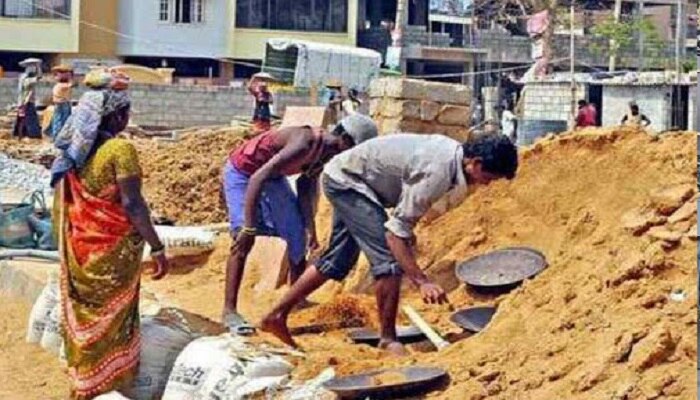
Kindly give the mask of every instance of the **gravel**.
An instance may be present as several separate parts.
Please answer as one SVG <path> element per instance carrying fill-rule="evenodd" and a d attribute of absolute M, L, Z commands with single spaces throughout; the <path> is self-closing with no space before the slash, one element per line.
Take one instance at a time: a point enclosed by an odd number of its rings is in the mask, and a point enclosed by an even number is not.
<path fill-rule="evenodd" d="M 30 192 L 38 190 L 42 191 L 46 194 L 50 194 L 52 190 L 49 184 L 50 180 L 50 171 L 43 166 L 10 158 L 4 153 L 0 153 L 0 189 L 15 189 Z"/>

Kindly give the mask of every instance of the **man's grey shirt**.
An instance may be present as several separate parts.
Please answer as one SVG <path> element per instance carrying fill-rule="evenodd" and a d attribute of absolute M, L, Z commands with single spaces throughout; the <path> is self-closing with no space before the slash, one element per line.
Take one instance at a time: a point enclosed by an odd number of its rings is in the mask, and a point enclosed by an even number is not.
<path fill-rule="evenodd" d="M 355 190 L 385 208 L 394 208 L 385 226 L 391 233 L 403 238 L 413 238 L 413 228 L 438 200 L 454 189 L 462 200 L 466 195 L 467 183 L 463 168 L 463 149 L 461 143 L 442 135 L 395 134 L 380 137 L 363 143 L 335 157 L 325 166 L 324 173 L 325 179 L 331 180 L 334 187 Z M 446 211 L 448 207 L 443 207 L 442 213 Z"/>

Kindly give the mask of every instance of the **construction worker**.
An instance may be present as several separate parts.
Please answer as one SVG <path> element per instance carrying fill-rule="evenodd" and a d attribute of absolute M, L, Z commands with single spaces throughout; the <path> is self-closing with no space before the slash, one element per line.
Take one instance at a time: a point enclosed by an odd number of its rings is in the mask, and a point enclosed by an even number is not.
<path fill-rule="evenodd" d="M 253 75 L 248 85 L 248 91 L 254 98 L 253 130 L 256 134 L 268 131 L 271 127 L 271 119 L 272 117 L 271 106 L 274 102 L 272 93 L 268 90 L 268 81 L 271 81 L 275 79 L 270 75 L 265 73 L 260 73 Z"/>
<path fill-rule="evenodd" d="M 25 68 L 25 72 L 20 76 L 18 86 L 18 114 L 13 129 L 13 136 L 21 138 L 24 137 L 37 138 L 41 138 L 41 126 L 38 117 L 36 106 L 36 94 L 35 92 L 37 83 L 41 80 L 41 66 L 42 60 L 31 58 L 18 63 Z"/>
<path fill-rule="evenodd" d="M 422 271 L 416 261 L 414 226 L 425 216 L 442 211 L 459 204 L 466 196 L 468 186 L 484 185 L 501 178 L 514 179 L 518 165 L 517 149 L 508 138 L 501 135 L 484 135 L 463 144 L 442 135 L 393 134 L 368 141 L 336 157 L 326 166 L 323 176 L 323 189 L 334 210 L 331 236 L 328 248 L 316 263 L 308 268 L 285 296 L 262 321 L 261 329 L 273 334 L 288 345 L 296 346 L 287 326 L 287 317 L 293 308 L 330 279 L 341 281 L 346 278 L 362 251 L 370 261 L 370 270 L 376 284 L 375 291 L 381 326 L 381 347 L 396 355 L 404 354 L 403 346 L 397 341 L 396 320 L 402 275 L 406 276 L 420 291 L 424 302 L 433 304 L 447 302 L 445 291 Z M 451 201 L 437 209 L 447 194 Z M 385 208 L 393 209 L 389 217 Z"/>
<path fill-rule="evenodd" d="M 51 69 L 55 76 L 56 83 L 53 88 L 52 95 L 54 109 L 49 132 L 52 139 L 56 137 L 68 119 L 72 112 L 72 90 L 74 85 L 73 80 L 73 70 L 70 66 L 64 65 L 59 65 Z"/>
<path fill-rule="evenodd" d="M 594 105 L 589 103 L 585 100 L 578 100 L 578 113 L 576 117 L 576 123 L 575 128 L 582 128 L 589 127 L 597 125 L 597 111 Z"/>
<path fill-rule="evenodd" d="M 651 125 L 651 122 L 646 115 L 640 113 L 639 106 L 633 101 L 629 103 L 630 111 L 622 118 L 621 124 L 626 126 L 641 127 L 647 127 Z"/>
<path fill-rule="evenodd" d="M 330 131 L 308 127 L 292 127 L 270 130 L 250 140 L 231 153 L 224 170 L 224 193 L 229 215 L 231 233 L 234 239 L 227 265 L 226 288 L 223 322 L 233 334 L 253 334 L 253 327 L 237 312 L 238 294 L 247 257 L 255 242 L 256 236 L 276 236 L 286 241 L 291 283 L 295 282 L 305 268 L 307 251 L 318 247 L 314 218 L 318 195 L 318 178 L 325 163 L 338 154 L 378 135 L 377 125 L 369 117 L 355 114 L 344 119 Z M 301 174 L 297 181 L 297 195 L 292 191 L 287 176 Z"/>

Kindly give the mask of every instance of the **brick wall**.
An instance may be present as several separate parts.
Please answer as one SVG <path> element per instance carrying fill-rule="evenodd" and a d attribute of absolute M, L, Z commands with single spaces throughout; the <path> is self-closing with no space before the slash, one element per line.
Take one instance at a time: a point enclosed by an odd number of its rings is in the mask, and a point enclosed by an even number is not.
<path fill-rule="evenodd" d="M 229 124 L 234 116 L 248 116 L 252 114 L 252 98 L 244 88 L 194 86 L 180 85 L 165 85 L 131 84 L 130 91 L 132 102 L 132 123 L 144 126 L 182 127 L 200 125 Z M 282 92 L 275 94 L 275 110 L 277 114 L 282 115 L 287 106 L 309 106 L 311 97 L 308 91 L 298 90 L 293 92 Z M 0 111 L 5 109 L 16 102 L 17 79 L 0 79 Z M 50 95 L 51 83 L 41 83 L 38 91 L 37 100 L 40 104 Z M 74 91 L 74 98 L 78 99 L 85 88 L 81 86 Z"/>
<path fill-rule="evenodd" d="M 628 105 L 631 100 L 635 100 L 639 106 L 641 113 L 645 114 L 652 122 L 651 128 L 656 131 L 660 131 L 671 128 L 671 108 L 670 97 L 672 88 L 669 86 L 605 86 L 603 89 L 603 102 L 602 121 L 604 126 L 619 125 L 622 118 L 628 111 Z"/>
<path fill-rule="evenodd" d="M 568 121 L 571 114 L 571 88 L 569 83 L 528 83 L 525 89 L 524 110 L 523 119 L 530 120 Z M 585 85 L 578 85 L 577 92 L 577 99 L 585 98 L 587 93 Z"/>

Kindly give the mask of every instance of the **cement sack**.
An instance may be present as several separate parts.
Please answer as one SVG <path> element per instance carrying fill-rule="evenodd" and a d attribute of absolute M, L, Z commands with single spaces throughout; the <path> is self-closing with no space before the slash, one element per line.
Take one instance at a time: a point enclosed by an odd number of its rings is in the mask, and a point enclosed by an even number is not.
<path fill-rule="evenodd" d="M 212 370 L 215 366 L 225 363 L 227 359 L 225 352 L 225 340 L 218 337 L 204 337 L 196 340 L 190 343 L 180 354 L 177 358 L 169 377 L 162 400 L 200 400 L 199 393 Z"/>
<path fill-rule="evenodd" d="M 201 227 L 183 227 L 161 226 L 156 226 L 155 229 L 158 235 L 166 249 L 166 252 L 169 257 L 176 256 L 195 255 L 205 253 L 213 250 L 216 233 Z M 147 244 L 144 253 L 144 260 L 150 260 L 150 248 Z"/>
<path fill-rule="evenodd" d="M 39 343 L 42 338 L 51 313 L 55 306 L 58 304 L 59 298 L 58 276 L 55 272 L 49 275 L 48 282 L 35 302 L 31 311 L 28 324 L 28 329 L 26 341 L 30 343 Z"/>
<path fill-rule="evenodd" d="M 61 309 L 60 298 L 51 311 L 46 321 L 46 325 L 42 337 L 40 344 L 42 348 L 60 358 L 60 352 L 63 342 L 61 326 Z"/>
<path fill-rule="evenodd" d="M 334 399 L 336 396 L 322 388 L 325 383 L 335 378 L 335 370 L 332 368 L 328 368 L 323 371 L 315 378 L 309 381 L 299 384 L 293 384 L 289 390 L 285 392 L 281 399 L 286 400 L 329 399 Z"/>
<path fill-rule="evenodd" d="M 181 328 L 178 324 L 166 319 L 151 316 L 141 318 L 141 345 L 139 369 L 137 375 L 133 381 L 132 386 L 123 391 L 125 395 L 134 400 L 153 400 L 160 399 L 165 389 L 169 376 L 178 356 L 182 351 L 193 339 L 193 334 Z"/>
<path fill-rule="evenodd" d="M 260 351 L 237 337 L 228 335 L 217 337 L 211 337 L 199 339 L 191 343 L 179 357 L 169 379 L 163 400 L 180 400 L 213 399 L 229 400 L 240 399 L 251 394 L 277 389 L 286 381 L 292 369 L 291 365 L 281 357 Z"/>
<path fill-rule="evenodd" d="M 287 380 L 293 366 L 280 356 L 270 354 L 253 346 L 240 337 L 226 335 L 221 337 L 224 341 L 223 351 L 224 355 L 210 371 L 199 393 L 199 398 L 206 399 L 214 399 L 233 400 L 242 399 L 250 395 L 262 392 L 271 395 L 279 389 L 283 382 Z"/>
<path fill-rule="evenodd" d="M 123 395 L 116 391 L 114 391 L 109 393 L 101 395 L 93 399 L 96 400 L 132 400 L 127 397 L 123 396 Z"/>

